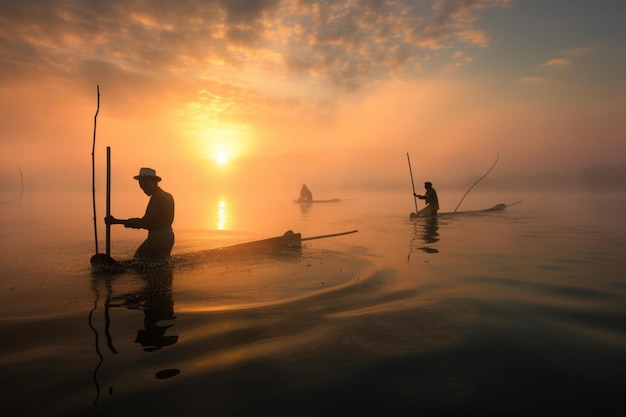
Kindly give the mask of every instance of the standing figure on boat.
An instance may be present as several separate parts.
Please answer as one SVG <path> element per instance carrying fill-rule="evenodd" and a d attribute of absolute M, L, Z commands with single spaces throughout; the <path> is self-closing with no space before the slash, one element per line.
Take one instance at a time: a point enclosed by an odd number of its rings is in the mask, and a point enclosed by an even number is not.
<path fill-rule="evenodd" d="M 308 187 L 304 183 L 300 191 L 300 196 L 298 200 L 300 202 L 312 202 L 313 200 L 312 193 Z"/>
<path fill-rule="evenodd" d="M 419 195 L 414 192 L 414 197 L 425 200 L 426 206 L 424 209 L 420 210 L 419 215 L 428 216 L 435 216 L 439 209 L 438 199 L 436 191 L 432 186 L 432 182 L 425 182 L 424 184 L 426 191 L 424 195 Z"/>
<path fill-rule="evenodd" d="M 172 195 L 161 189 L 158 184 L 161 179 L 153 168 L 141 168 L 139 174 L 133 178 L 138 180 L 139 185 L 146 195 L 151 196 L 143 218 L 116 219 L 112 216 L 105 218 L 105 224 L 123 224 L 126 228 L 148 229 L 148 237 L 139 247 L 134 255 L 136 259 L 153 260 L 161 260 L 169 258 L 174 242 L 174 234 L 172 228 L 174 217 L 174 200 Z"/>

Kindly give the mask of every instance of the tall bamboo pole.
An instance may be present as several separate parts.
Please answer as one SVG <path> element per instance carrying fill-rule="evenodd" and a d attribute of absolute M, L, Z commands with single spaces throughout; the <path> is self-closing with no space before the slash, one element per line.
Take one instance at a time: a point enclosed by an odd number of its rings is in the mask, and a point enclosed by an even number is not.
<path fill-rule="evenodd" d="M 94 226 L 95 248 L 95 253 L 98 254 L 98 246 L 97 223 L 96 205 L 95 186 L 95 156 L 96 134 L 97 117 L 99 112 L 100 100 L 99 85 L 97 85 L 97 109 L 94 117 L 93 138 L 92 151 L 91 155 L 92 161 L 92 193 L 93 215 Z"/>

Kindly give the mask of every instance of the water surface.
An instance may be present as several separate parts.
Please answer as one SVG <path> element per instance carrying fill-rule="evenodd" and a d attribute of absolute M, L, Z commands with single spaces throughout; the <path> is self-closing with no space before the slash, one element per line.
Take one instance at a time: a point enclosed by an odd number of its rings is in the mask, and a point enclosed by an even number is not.
<path fill-rule="evenodd" d="M 589 195 L 476 193 L 464 201 L 462 210 L 477 209 L 524 200 L 498 213 L 441 214 L 436 220 L 408 220 L 415 206 L 409 193 L 335 193 L 322 198 L 346 198 L 339 203 L 302 207 L 292 203 L 290 195 L 196 197 L 193 205 L 181 204 L 192 197 L 177 197 L 176 243 L 173 267 L 155 272 L 132 272 L 111 276 L 92 276 L 88 262 L 95 249 L 89 205 L 76 210 L 41 213 L 41 202 L 26 198 L 21 205 L 1 206 L 0 241 L 0 326 L 3 335 L 0 360 L 3 406 L 21 416 L 44 412 L 48 415 L 244 415 L 271 413 L 275 415 L 436 415 L 480 413 L 502 415 L 554 412 L 599 412 L 619 406 L 618 398 L 626 381 L 626 348 L 625 221 L 626 197 L 621 194 L 596 195 L 589 205 Z M 332 238 L 304 241 L 301 253 L 210 257 L 192 262 L 186 256 L 206 249 L 278 235 L 289 229 L 308 237 L 356 229 L 358 233 Z M 113 229 L 112 255 L 121 259 L 130 257 L 144 235 L 141 231 Z M 452 211 L 461 196 L 441 193 L 443 212 Z"/>

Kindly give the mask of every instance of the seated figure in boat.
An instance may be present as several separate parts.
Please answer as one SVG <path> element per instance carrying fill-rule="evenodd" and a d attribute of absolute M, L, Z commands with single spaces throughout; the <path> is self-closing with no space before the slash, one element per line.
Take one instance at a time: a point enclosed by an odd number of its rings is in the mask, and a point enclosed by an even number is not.
<path fill-rule="evenodd" d="M 312 193 L 308 187 L 304 183 L 300 191 L 300 195 L 298 199 L 299 202 L 312 202 L 313 200 Z"/>
<path fill-rule="evenodd" d="M 171 194 L 161 189 L 158 184 L 161 179 L 153 168 L 141 168 L 139 174 L 133 178 L 138 180 L 139 185 L 146 195 L 151 196 L 143 218 L 117 219 L 112 216 L 105 218 L 105 224 L 123 224 L 126 228 L 148 229 L 148 237 L 139 247 L 135 254 L 135 259 L 148 260 L 163 260 L 169 258 L 174 242 L 174 234 L 172 228 L 174 217 L 174 200 Z"/>
<path fill-rule="evenodd" d="M 418 212 L 420 216 L 435 216 L 439 209 L 438 199 L 436 191 L 432 186 L 432 182 L 425 182 L 424 184 L 426 191 L 424 195 L 419 195 L 414 192 L 414 197 L 425 200 L 426 207 Z"/>

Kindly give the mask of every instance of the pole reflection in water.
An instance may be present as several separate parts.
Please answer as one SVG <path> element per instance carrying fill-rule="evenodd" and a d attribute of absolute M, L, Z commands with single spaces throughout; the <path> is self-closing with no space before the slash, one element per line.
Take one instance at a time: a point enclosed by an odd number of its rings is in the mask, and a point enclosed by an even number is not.
<path fill-rule="evenodd" d="M 134 342 L 140 344 L 145 352 L 153 352 L 174 344 L 178 342 L 178 335 L 167 334 L 174 323 L 163 324 L 164 321 L 176 320 L 172 290 L 173 273 L 170 267 L 162 267 L 141 274 L 140 279 L 144 285 L 140 290 L 117 295 L 113 291 L 115 281 L 124 279 L 124 275 L 97 276 L 92 279 L 92 287 L 95 297 L 93 309 L 89 312 L 89 325 L 94 334 L 96 351 L 99 361 L 94 371 L 93 377 L 96 388 L 96 397 L 94 404 L 98 402 L 100 395 L 100 388 L 98 378 L 98 373 L 104 362 L 104 356 L 100 348 L 98 328 L 94 325 L 94 318 L 101 296 L 101 286 L 107 291 L 104 303 L 104 334 L 108 349 L 114 354 L 119 354 L 114 345 L 110 330 L 112 325 L 109 309 L 121 307 L 132 310 L 142 310 L 144 315 L 143 328 L 137 330 Z M 180 373 L 179 369 L 165 369 L 154 374 L 157 379 L 169 378 Z M 109 396 L 113 391 L 113 387 L 108 387 Z"/>
<path fill-rule="evenodd" d="M 433 246 L 439 241 L 439 225 L 437 216 L 433 216 L 431 217 L 419 218 L 413 221 L 414 231 L 414 236 L 411 240 L 409 253 L 407 259 L 407 263 L 410 259 L 410 255 L 414 248 L 414 242 L 418 239 L 426 244 L 417 248 L 426 253 L 432 254 L 435 253 L 439 253 L 439 249 Z"/>

